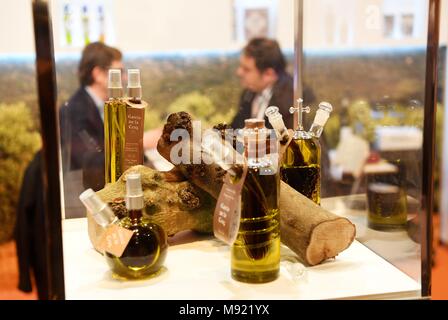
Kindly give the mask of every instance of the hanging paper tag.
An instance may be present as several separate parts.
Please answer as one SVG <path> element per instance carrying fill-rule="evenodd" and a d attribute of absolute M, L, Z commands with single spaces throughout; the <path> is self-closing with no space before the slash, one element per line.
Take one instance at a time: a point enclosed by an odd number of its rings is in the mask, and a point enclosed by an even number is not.
<path fill-rule="evenodd" d="M 107 252 L 117 257 L 121 257 L 128 244 L 132 237 L 134 233 L 133 231 L 126 229 L 114 224 L 108 226 L 104 233 L 100 237 L 98 244 L 98 249 L 102 252 Z"/>
<path fill-rule="evenodd" d="M 228 172 L 224 178 L 224 182 L 218 198 L 216 207 L 214 213 L 214 219 L 213 223 L 214 235 L 219 239 L 230 245 L 233 244 L 236 239 L 238 233 L 240 221 L 240 212 L 241 192 L 246 176 L 248 170 L 246 165 L 242 167 L 243 171 L 239 180 L 234 182 L 231 181 L 231 176 Z"/>

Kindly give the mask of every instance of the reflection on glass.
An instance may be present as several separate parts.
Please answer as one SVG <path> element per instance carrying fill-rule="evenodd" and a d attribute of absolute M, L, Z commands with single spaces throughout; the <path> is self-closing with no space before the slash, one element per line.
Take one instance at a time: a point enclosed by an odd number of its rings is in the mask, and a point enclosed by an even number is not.
<path fill-rule="evenodd" d="M 356 1 L 356 5 L 350 6 L 354 1 L 345 0 L 348 9 L 334 7 L 335 14 L 363 17 L 370 13 L 369 22 L 377 16 L 380 22 L 377 27 L 364 19 L 350 19 L 354 31 L 353 40 L 349 47 L 340 48 L 326 42 L 329 37 L 328 33 L 337 34 L 343 31 L 343 26 L 336 23 L 333 29 L 315 23 L 313 13 L 326 8 L 323 3 L 307 1 L 308 8 L 304 13 L 304 51 L 303 80 L 305 85 L 311 88 L 317 101 L 327 100 L 335 107 L 321 138 L 322 154 L 322 206 L 350 219 L 357 227 L 357 239 L 416 280 L 420 280 L 420 240 L 419 219 L 423 213 L 420 209 L 422 176 L 422 151 L 425 86 L 427 2 L 405 4 L 401 1 L 386 1 L 380 6 L 373 6 L 367 1 Z M 305 105 L 317 102 L 304 100 Z"/>
<path fill-rule="evenodd" d="M 383 230 L 402 229 L 406 227 L 407 217 L 407 201 L 406 190 L 404 184 L 404 180 L 399 166 L 384 162 L 385 163 L 370 164 L 366 165 L 365 168 L 367 191 L 368 226 L 374 229 Z"/>
<path fill-rule="evenodd" d="M 401 29 L 402 35 L 406 37 L 410 37 L 413 35 L 414 29 L 414 15 L 412 14 L 403 14 L 401 18 Z"/>
<path fill-rule="evenodd" d="M 384 16 L 384 33 L 383 33 L 385 38 L 392 38 L 394 34 L 395 21 L 395 17 L 391 15 L 386 15 L 388 16 Z"/>

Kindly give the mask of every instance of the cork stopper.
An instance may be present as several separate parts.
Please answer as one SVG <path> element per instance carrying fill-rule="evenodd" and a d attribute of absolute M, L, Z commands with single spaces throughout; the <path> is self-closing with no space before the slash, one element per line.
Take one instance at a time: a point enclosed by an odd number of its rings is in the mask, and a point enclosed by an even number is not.
<path fill-rule="evenodd" d="M 267 130 L 265 127 L 265 121 L 262 119 L 256 119 L 245 119 L 244 135 L 245 155 L 248 159 L 255 159 L 262 158 L 266 155 L 267 149 L 266 150 L 267 142 Z"/>
<path fill-rule="evenodd" d="M 252 118 L 250 119 L 246 119 L 245 122 L 245 129 L 260 129 L 265 128 L 265 121 L 264 119 L 260 119 Z"/>

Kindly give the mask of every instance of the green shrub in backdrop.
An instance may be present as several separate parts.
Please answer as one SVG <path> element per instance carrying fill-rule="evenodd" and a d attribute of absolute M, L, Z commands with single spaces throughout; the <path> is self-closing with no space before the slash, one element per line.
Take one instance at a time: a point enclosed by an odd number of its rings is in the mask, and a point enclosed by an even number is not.
<path fill-rule="evenodd" d="M 222 122 L 230 123 L 235 113 L 235 109 L 230 109 L 223 113 L 219 112 L 216 106 L 208 96 L 204 95 L 197 91 L 194 91 L 180 96 L 167 107 L 168 113 L 169 114 L 176 112 L 185 111 L 191 114 L 195 120 L 202 120 L 202 128 L 209 128 L 219 123 L 224 123 Z"/>
<path fill-rule="evenodd" d="M 32 159 L 36 151 L 41 148 L 41 140 L 40 135 L 36 128 L 34 119 L 30 110 L 24 103 L 17 103 L 15 104 L 0 104 L 0 243 L 10 240 L 13 236 L 13 232 L 16 219 L 16 211 L 23 174 L 26 167 Z"/>

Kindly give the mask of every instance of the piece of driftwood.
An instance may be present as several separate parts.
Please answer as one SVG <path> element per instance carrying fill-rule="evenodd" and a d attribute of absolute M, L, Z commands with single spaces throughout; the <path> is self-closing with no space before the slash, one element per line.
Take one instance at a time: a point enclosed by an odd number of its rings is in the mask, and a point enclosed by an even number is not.
<path fill-rule="evenodd" d="M 223 178 L 226 172 L 221 167 L 214 163 L 208 164 L 202 162 L 199 164 L 195 164 L 191 163 L 187 164 L 183 163 L 175 164 L 176 169 L 189 181 L 193 183 L 200 188 L 210 194 L 215 198 L 217 198 L 221 190 Z M 171 158 L 172 149 L 179 143 L 185 143 L 189 141 L 172 141 L 171 136 L 172 132 L 177 129 L 185 129 L 191 137 L 193 137 L 192 118 L 187 112 L 178 112 L 176 113 L 170 114 L 164 127 L 162 135 L 158 142 L 157 149 L 160 154 L 167 160 L 172 163 L 176 163 Z M 193 159 L 193 148 L 190 144 L 190 159 Z M 201 157 L 207 155 L 201 152 Z"/>
<path fill-rule="evenodd" d="M 280 229 L 282 242 L 295 252 L 302 261 L 309 265 L 315 265 L 329 258 L 333 258 L 342 251 L 349 247 L 355 238 L 356 228 L 349 220 L 336 215 L 324 209 L 283 182 L 281 183 L 280 201 L 279 205 L 281 222 Z M 222 178 L 226 172 L 216 164 L 202 164 L 177 164 L 176 167 L 188 180 L 217 199 L 222 186 Z M 170 140 L 170 136 L 173 130 L 181 128 L 187 130 L 192 137 L 191 116 L 183 111 L 169 116 L 157 148 L 159 152 L 164 158 L 173 163 L 170 156 L 172 148 L 179 142 Z"/>

